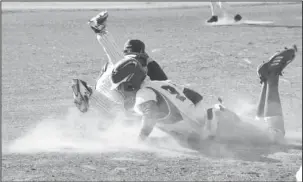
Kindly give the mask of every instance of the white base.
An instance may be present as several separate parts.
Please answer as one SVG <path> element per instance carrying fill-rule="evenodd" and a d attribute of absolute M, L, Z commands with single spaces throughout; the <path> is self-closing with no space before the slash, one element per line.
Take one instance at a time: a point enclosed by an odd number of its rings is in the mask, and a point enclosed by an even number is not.
<path fill-rule="evenodd" d="M 210 23 L 206 23 L 206 25 L 212 26 L 216 26 L 233 25 L 266 25 L 274 23 L 273 21 L 263 21 L 247 20 L 243 20 L 236 22 L 232 19 L 222 18 L 224 19 L 219 19 L 219 21 L 217 22 Z"/>

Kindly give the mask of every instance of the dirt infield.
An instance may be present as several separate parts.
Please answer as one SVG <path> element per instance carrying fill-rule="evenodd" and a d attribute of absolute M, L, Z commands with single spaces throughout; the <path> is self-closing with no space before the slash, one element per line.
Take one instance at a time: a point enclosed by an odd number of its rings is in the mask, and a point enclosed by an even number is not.
<path fill-rule="evenodd" d="M 86 23 L 88 19 L 96 14 L 99 10 L 85 10 L 77 12 L 59 11 L 55 13 L 50 11 L 28 12 L 5 12 L 2 16 L 2 135 L 3 148 L 2 165 L 3 180 L 42 181 L 54 180 L 61 181 L 122 180 L 135 181 L 140 180 L 167 181 L 178 180 L 191 181 L 195 180 L 232 181 L 250 180 L 255 181 L 294 181 L 295 174 L 302 162 L 302 138 L 294 137 L 295 133 L 302 134 L 302 5 L 253 6 L 245 8 L 235 7 L 234 11 L 242 14 L 246 20 L 274 21 L 271 25 L 250 26 L 246 25 L 213 27 L 204 25 L 204 21 L 209 17 L 210 13 L 208 8 L 115 10 L 110 11 L 109 27 L 121 48 L 128 38 L 138 38 L 145 41 L 149 52 L 164 68 L 170 78 L 182 84 L 188 84 L 204 95 L 206 104 L 212 104 L 217 96 L 222 96 L 228 106 L 238 111 L 247 112 L 247 117 L 253 117 L 255 110 L 244 111 L 247 105 L 254 106 L 258 97 L 260 86 L 256 73 L 256 67 L 275 52 L 286 46 L 297 44 L 299 49 L 296 60 L 287 67 L 280 83 L 280 89 L 288 137 L 296 138 L 292 145 L 282 146 L 261 146 L 247 143 L 209 144 L 199 151 L 185 150 L 175 146 L 168 148 L 164 144 L 154 150 L 123 146 L 114 151 L 101 151 L 103 142 L 81 140 L 77 137 L 74 142 L 82 144 L 78 146 L 67 145 L 66 151 L 71 147 L 91 147 L 95 151 L 70 152 L 56 151 L 56 137 L 60 135 L 71 137 L 75 133 L 65 133 L 64 127 L 74 127 L 74 131 L 82 130 L 73 120 L 81 119 L 81 115 L 73 110 L 70 84 L 71 78 L 82 78 L 93 84 L 106 58 L 94 35 Z M 7 152 L 8 146 L 29 133 L 31 140 L 23 143 L 22 149 L 45 146 L 54 152 L 41 151 L 37 153 Z M 31 134 L 33 128 L 41 128 L 41 122 L 47 120 L 57 124 L 47 123 L 41 131 Z M 88 136 L 93 138 L 94 125 L 86 126 Z M 78 123 L 87 123 L 92 121 L 87 119 Z M 164 139 L 155 137 L 155 141 Z"/>

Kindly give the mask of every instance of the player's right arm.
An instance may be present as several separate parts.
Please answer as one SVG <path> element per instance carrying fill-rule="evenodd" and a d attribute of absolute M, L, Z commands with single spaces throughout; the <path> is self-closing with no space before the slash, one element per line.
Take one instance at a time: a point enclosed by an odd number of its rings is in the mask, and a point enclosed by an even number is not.
<path fill-rule="evenodd" d="M 157 122 L 157 117 L 159 114 L 159 109 L 157 103 L 157 98 L 155 92 L 150 89 L 146 88 L 143 88 L 138 91 L 136 95 L 136 100 L 134 108 L 135 112 L 141 115 L 142 117 L 142 122 L 141 129 L 139 135 L 139 141 L 144 141 L 150 134 L 155 126 Z"/>

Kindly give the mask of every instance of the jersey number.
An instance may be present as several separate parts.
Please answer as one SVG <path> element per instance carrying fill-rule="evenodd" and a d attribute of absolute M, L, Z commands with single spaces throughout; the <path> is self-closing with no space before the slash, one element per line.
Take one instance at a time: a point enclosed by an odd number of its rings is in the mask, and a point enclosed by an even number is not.
<path fill-rule="evenodd" d="M 175 95 L 176 95 L 176 98 L 183 102 L 184 101 L 186 100 L 186 97 L 180 95 L 180 94 L 174 87 L 167 85 L 163 86 L 161 86 L 161 88 L 169 92 L 170 94 Z"/>

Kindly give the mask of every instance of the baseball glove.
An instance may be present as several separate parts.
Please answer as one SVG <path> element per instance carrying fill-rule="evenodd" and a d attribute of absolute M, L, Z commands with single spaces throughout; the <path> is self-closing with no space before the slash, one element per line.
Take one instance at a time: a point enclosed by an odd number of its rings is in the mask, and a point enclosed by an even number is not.
<path fill-rule="evenodd" d="M 92 88 L 88 86 L 86 82 L 79 79 L 73 79 L 72 82 L 72 88 L 73 92 L 74 102 L 77 108 L 82 112 L 87 112 L 89 107 L 89 99 L 92 93 Z"/>

